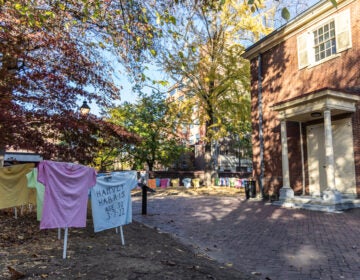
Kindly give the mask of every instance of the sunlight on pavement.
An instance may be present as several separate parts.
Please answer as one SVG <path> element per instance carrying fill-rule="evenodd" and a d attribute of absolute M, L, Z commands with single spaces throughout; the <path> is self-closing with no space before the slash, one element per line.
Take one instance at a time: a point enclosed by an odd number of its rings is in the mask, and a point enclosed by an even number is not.
<path fill-rule="evenodd" d="M 326 256 L 322 254 L 312 246 L 310 245 L 305 245 L 300 247 L 297 251 L 298 252 L 293 252 L 284 254 L 284 256 L 288 261 L 289 264 L 299 268 L 304 267 L 311 266 L 315 266 L 322 263 L 326 260 Z"/>

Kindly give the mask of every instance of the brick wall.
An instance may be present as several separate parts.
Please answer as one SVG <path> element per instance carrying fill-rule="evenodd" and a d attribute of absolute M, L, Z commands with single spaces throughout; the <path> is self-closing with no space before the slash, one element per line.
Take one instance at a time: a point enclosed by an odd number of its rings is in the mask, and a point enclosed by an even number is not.
<path fill-rule="evenodd" d="M 280 122 L 276 112 L 271 110 L 271 106 L 281 101 L 288 100 L 324 88 L 332 88 L 353 93 L 360 94 L 360 16 L 360 1 L 355 1 L 346 7 L 350 9 L 352 22 L 352 48 L 343 52 L 337 57 L 315 66 L 299 70 L 297 56 L 297 37 L 301 32 L 295 34 L 263 54 L 261 67 L 263 79 L 262 84 L 262 98 L 264 151 L 264 177 L 263 184 L 265 194 L 269 190 L 277 190 L 282 187 L 281 139 L 280 130 Z M 299 124 L 287 122 L 290 174 L 290 182 L 296 193 L 301 193 L 303 187 L 300 146 L 300 133 Z M 255 57 L 251 62 L 251 87 L 253 134 L 252 142 L 253 146 L 253 174 L 258 182 L 260 175 L 260 160 L 258 94 L 258 61 Z M 354 150 L 357 190 L 360 195 L 360 105 L 357 105 L 357 110 L 353 115 Z M 305 171 L 307 170 L 306 157 L 307 153 L 306 144 L 306 124 L 303 124 L 303 135 L 305 166 Z M 308 175 L 305 173 L 305 187 L 308 191 Z"/>

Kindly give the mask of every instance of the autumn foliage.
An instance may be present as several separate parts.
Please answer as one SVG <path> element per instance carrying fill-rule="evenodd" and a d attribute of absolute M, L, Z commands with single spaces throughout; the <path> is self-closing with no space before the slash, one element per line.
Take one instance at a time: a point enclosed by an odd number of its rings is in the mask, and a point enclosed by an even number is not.
<path fill-rule="evenodd" d="M 120 99 L 120 88 L 113 81 L 113 70 L 104 56 L 103 51 L 111 52 L 135 72 L 143 50 L 152 45 L 148 38 L 155 37 L 140 5 L 129 5 L 124 1 L 60 1 L 39 1 L 0 1 L 0 109 L 1 113 L 0 130 L 0 149 L 11 146 L 17 148 L 27 148 L 41 153 L 47 158 L 61 153 L 66 160 L 64 149 L 85 146 L 94 148 L 97 144 L 86 132 L 97 134 L 110 132 L 110 136 L 118 134 L 114 130 L 104 129 L 104 123 L 94 117 L 85 119 L 78 116 L 79 102 L 84 99 L 96 104 L 101 108 L 109 107 L 114 100 Z M 67 142 L 70 138 L 74 139 L 74 143 Z M 121 134 L 123 141 L 126 134 Z M 79 155 L 85 151 L 79 151 Z"/>

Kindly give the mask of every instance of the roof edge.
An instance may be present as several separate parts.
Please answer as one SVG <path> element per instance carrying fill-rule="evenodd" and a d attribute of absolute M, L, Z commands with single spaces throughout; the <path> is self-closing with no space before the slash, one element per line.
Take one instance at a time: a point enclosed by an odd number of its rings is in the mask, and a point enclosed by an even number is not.
<path fill-rule="evenodd" d="M 330 0 L 322 0 L 311 7 L 300 14 L 287 23 L 283 25 L 247 48 L 242 55 L 245 59 L 251 59 L 259 54 L 263 53 L 281 42 L 288 36 L 292 34 L 300 29 L 313 20 L 318 18 L 321 15 L 331 10 L 335 11 L 347 4 L 346 2 L 350 3 L 356 0 L 339 0 L 337 7 L 334 7 Z"/>

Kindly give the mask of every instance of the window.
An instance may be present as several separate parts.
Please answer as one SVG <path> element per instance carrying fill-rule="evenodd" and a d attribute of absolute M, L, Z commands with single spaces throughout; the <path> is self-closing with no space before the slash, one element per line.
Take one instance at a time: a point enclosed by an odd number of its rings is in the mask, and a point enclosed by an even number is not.
<path fill-rule="evenodd" d="M 351 47 L 351 45 L 350 11 L 346 10 L 333 16 L 320 23 L 306 32 L 297 37 L 298 59 L 298 65 L 300 69 L 319 63 Z"/>
<path fill-rule="evenodd" d="M 195 136 L 196 140 L 196 142 L 197 144 L 200 140 L 200 135 L 198 132 Z"/>
<path fill-rule="evenodd" d="M 177 99 L 179 102 L 182 102 L 184 99 L 185 98 L 184 95 L 179 96 Z"/>
<path fill-rule="evenodd" d="M 181 129 L 183 134 L 186 134 L 187 132 L 187 126 L 183 124 L 181 126 L 183 127 Z"/>
<path fill-rule="evenodd" d="M 314 38 L 314 42 L 315 62 L 319 61 L 336 53 L 336 48 L 335 29 L 335 25 L 334 20 L 333 20 L 328 23 L 313 32 Z"/>

